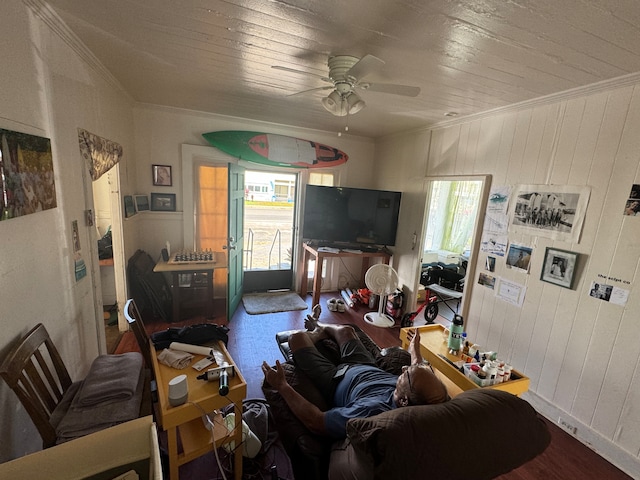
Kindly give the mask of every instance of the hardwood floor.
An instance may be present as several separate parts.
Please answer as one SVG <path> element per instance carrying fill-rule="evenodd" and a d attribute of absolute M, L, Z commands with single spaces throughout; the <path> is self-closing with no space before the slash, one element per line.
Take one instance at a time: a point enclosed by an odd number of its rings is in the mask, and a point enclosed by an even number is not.
<path fill-rule="evenodd" d="M 282 331 L 303 328 L 304 318 L 311 310 L 287 312 L 264 315 L 248 315 L 241 304 L 229 323 L 223 318 L 217 318 L 212 321 L 221 324 L 228 324 L 230 329 L 228 349 L 248 383 L 247 398 L 263 398 L 261 387 L 262 377 L 261 366 L 263 359 L 271 364 L 283 358 L 275 342 L 275 334 Z M 528 463 L 507 474 L 500 476 L 498 480 L 554 480 L 587 479 L 627 480 L 631 478 L 551 422 L 547 421 L 552 437 L 551 444 L 544 453 Z M 347 309 L 345 313 L 331 312 L 326 307 L 326 301 L 336 295 L 327 293 L 321 295 L 321 304 L 323 308 L 321 319 L 324 323 L 336 324 L 353 323 L 359 326 L 381 347 L 400 345 L 399 334 L 399 327 L 387 329 L 375 327 L 363 321 L 363 315 L 370 310 L 361 307 L 357 310 Z M 168 324 L 155 321 L 145 320 L 145 325 L 148 333 L 165 329 L 169 326 L 183 325 L 204 322 L 203 317 L 195 317 L 177 324 Z M 132 332 L 125 332 L 115 353 L 139 350 Z M 307 295 L 306 301 L 310 308 L 311 297 Z M 224 311 L 223 307 L 215 311 Z"/>

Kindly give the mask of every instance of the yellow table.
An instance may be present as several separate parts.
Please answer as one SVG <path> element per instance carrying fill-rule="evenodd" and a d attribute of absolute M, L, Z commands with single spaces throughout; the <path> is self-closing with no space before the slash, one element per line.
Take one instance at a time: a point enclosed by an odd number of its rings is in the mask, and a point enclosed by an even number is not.
<path fill-rule="evenodd" d="M 485 388 L 503 390 L 516 395 L 520 395 L 528 390 L 530 381 L 529 378 L 516 370 L 512 370 L 512 379 L 506 382 L 501 383 L 489 386 L 481 387 L 441 357 L 441 355 L 456 363 L 462 359 L 457 356 L 449 354 L 447 346 L 446 333 L 444 326 L 437 324 L 419 327 L 415 327 L 420 331 L 420 337 L 421 353 L 424 359 L 428 360 L 433 366 L 453 383 L 463 391 L 478 388 Z M 400 329 L 400 338 L 403 348 L 407 349 L 409 345 L 408 331 L 413 329 L 413 327 Z"/>
<path fill-rule="evenodd" d="M 242 417 L 243 409 L 242 402 L 247 392 L 247 385 L 240 371 L 235 367 L 235 376 L 229 378 L 229 394 L 225 397 L 219 396 L 219 385 L 217 381 L 209 382 L 195 378 L 201 373 L 190 367 L 180 370 L 158 363 L 155 347 L 150 345 L 154 372 L 157 383 L 158 396 L 157 419 L 162 428 L 167 432 L 170 475 L 170 480 L 178 480 L 179 466 L 213 450 L 211 432 L 205 428 L 202 418 L 204 412 L 212 412 L 233 403 L 235 415 L 235 427 L 231 437 L 227 436 L 227 429 L 218 421 L 214 421 L 214 435 L 217 447 L 230 440 L 235 440 L 235 446 L 241 445 L 242 437 Z M 171 379 L 182 374 L 187 375 L 188 389 L 188 398 L 185 404 L 173 407 L 168 402 L 168 384 Z M 242 480 L 242 454 L 241 450 L 234 454 L 234 471 L 236 480 Z M 216 348 L 223 353 L 228 364 L 236 366 L 223 342 L 216 343 Z M 195 355 L 191 365 L 205 357 L 201 355 Z M 178 452 L 178 436 L 180 437 L 182 451 Z"/>

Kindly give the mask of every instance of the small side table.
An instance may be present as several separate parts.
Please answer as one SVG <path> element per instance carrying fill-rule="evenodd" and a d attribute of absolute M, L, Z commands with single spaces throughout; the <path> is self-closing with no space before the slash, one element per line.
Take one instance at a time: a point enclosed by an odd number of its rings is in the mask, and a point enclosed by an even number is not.
<path fill-rule="evenodd" d="M 337 252 L 325 252 L 318 248 L 304 242 L 303 246 L 304 250 L 304 254 L 299 295 L 304 299 L 307 294 L 307 284 L 308 264 L 311 259 L 315 257 L 316 265 L 314 275 L 312 299 L 312 305 L 318 304 L 320 296 L 320 292 L 322 281 L 322 266 L 325 258 L 331 258 L 346 257 L 359 258 L 362 260 L 361 277 L 363 281 L 366 273 L 369 267 L 371 258 L 381 258 L 384 264 L 388 264 L 391 257 L 390 253 L 384 249 L 370 252 L 357 252 L 341 250 Z"/>
<path fill-rule="evenodd" d="M 247 392 L 246 382 L 221 340 L 215 346 L 225 357 L 228 364 L 235 366 L 235 375 L 229 379 L 229 393 L 224 398 L 218 393 L 219 383 L 200 380 L 196 378 L 200 373 L 190 366 L 180 370 L 158 363 L 155 347 L 150 343 L 152 362 L 158 390 L 157 418 L 160 425 L 167 433 L 170 476 L 170 480 L 179 480 L 179 466 L 189 462 L 229 441 L 235 441 L 235 445 L 242 445 L 242 424 L 243 402 Z M 214 429 L 215 446 L 213 445 L 210 431 L 205 427 L 202 419 L 203 413 L 221 409 L 230 404 L 234 404 L 235 424 L 233 433 L 229 436 L 223 425 Z M 168 399 L 168 385 L 170 380 L 181 374 L 187 375 L 188 398 L 186 403 L 175 407 L 170 405 Z M 242 480 L 242 451 L 237 451 L 234 455 L 235 480 Z M 203 359 L 204 355 L 194 355 L 193 363 Z M 178 452 L 178 435 L 182 446 L 182 451 Z"/>
<path fill-rule="evenodd" d="M 207 277 L 206 290 L 206 316 L 211 319 L 214 315 L 214 293 L 213 289 L 214 283 L 214 269 L 227 268 L 226 257 L 223 252 L 214 252 L 214 260 L 203 262 L 173 262 L 159 261 L 155 266 L 153 272 L 169 272 L 172 276 L 172 284 L 171 288 L 173 308 L 173 316 L 172 321 L 179 321 L 181 312 L 180 307 L 181 298 L 179 280 L 179 275 L 186 274 L 204 273 Z"/>

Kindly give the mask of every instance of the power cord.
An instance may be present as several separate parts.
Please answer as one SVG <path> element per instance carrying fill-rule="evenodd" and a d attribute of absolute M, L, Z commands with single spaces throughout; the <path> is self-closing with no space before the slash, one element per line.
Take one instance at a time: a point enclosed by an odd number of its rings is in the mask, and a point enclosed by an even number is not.
<path fill-rule="evenodd" d="M 225 423 L 212 420 L 210 415 L 215 414 L 214 419 L 222 418 L 223 412 L 219 410 L 215 410 L 211 412 L 207 412 L 198 404 L 189 400 L 186 403 L 192 404 L 202 412 L 203 418 L 209 425 L 213 451 L 222 480 L 227 480 L 226 473 L 231 475 L 233 472 L 233 468 L 224 466 L 219 454 L 214 433 L 216 424 L 223 426 L 227 429 L 228 434 L 223 439 L 222 446 L 229 446 L 232 435 L 238 427 L 234 427 L 230 432 Z M 284 480 L 278 474 L 275 452 L 272 452 L 270 461 L 271 465 L 267 478 L 261 470 L 262 466 L 258 463 L 252 460 L 252 464 L 257 467 L 255 472 L 251 473 L 243 471 L 243 478 L 247 480 L 255 479 L 268 480 Z M 235 455 L 243 455 L 243 450 L 245 442 L 241 433 L 241 441 L 232 449 L 226 450 L 229 454 L 227 458 L 231 458 Z M 230 404 L 234 403 L 226 396 L 223 396 Z M 239 429 L 242 429 L 242 425 L 240 425 Z"/>
<path fill-rule="evenodd" d="M 211 412 L 207 412 L 198 404 L 189 400 L 187 403 L 192 404 L 202 412 L 203 422 L 206 421 L 209 425 L 209 429 L 211 437 L 213 451 L 220 473 L 222 476 L 223 480 L 227 480 L 225 473 L 226 468 L 222 465 L 216 444 L 215 433 L 215 422 L 211 419 L 210 414 L 215 414 L 214 419 L 219 415 L 223 415 L 221 411 L 215 410 Z M 219 425 L 224 426 L 228 433 L 223 439 L 222 445 L 229 445 L 233 431 L 229 432 L 225 423 L 217 422 Z M 238 454 L 238 449 L 243 447 L 243 443 L 242 441 L 229 453 Z M 228 400 L 232 403 L 225 395 Z"/>

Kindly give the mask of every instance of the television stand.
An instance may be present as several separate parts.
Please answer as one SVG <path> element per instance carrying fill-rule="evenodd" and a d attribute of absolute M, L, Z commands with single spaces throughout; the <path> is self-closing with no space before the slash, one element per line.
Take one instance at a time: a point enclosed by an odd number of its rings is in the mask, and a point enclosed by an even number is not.
<path fill-rule="evenodd" d="M 304 252 L 301 279 L 299 294 L 304 300 L 308 292 L 308 263 L 313 257 L 316 261 L 316 266 L 314 274 L 312 297 L 312 307 L 319 303 L 321 284 L 322 286 L 322 266 L 325 258 L 356 257 L 362 259 L 361 280 L 363 285 L 366 272 L 368 270 L 371 258 L 381 258 L 383 263 L 388 264 L 392 255 L 385 249 L 373 249 L 373 251 L 365 251 L 357 252 L 341 250 L 337 252 L 328 252 L 322 251 L 316 243 L 306 242 L 303 245 Z"/>

